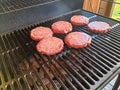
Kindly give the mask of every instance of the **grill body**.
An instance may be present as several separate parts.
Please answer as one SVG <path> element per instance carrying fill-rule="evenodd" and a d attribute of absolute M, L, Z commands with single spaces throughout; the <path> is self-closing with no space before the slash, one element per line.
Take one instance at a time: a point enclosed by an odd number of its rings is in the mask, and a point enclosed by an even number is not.
<path fill-rule="evenodd" d="M 120 73 L 120 39 L 119 41 L 120 35 L 120 22 L 89 12 L 79 9 L 78 3 L 80 0 L 73 4 L 72 0 L 68 1 L 68 0 L 59 1 L 55 1 L 50 3 L 46 5 L 40 5 L 12 12 L 1 14 L 2 18 L 0 16 L 0 29 L 0 34 L 1 32 L 0 39 L 0 90 L 5 90 L 3 89 L 12 90 L 49 90 L 47 89 L 54 90 L 93 90 L 97 89 L 99 90 L 103 88 L 113 77 Z M 107 33 L 102 35 L 100 34 L 96 34 L 87 30 L 86 26 L 81 27 L 73 26 L 73 31 L 77 31 L 84 32 L 88 34 L 92 37 L 92 42 L 90 46 L 83 49 L 72 49 L 66 46 L 62 52 L 56 55 L 52 56 L 46 56 L 41 54 L 36 51 L 35 46 L 37 42 L 31 40 L 29 35 L 31 30 L 32 29 L 38 26 L 45 26 L 50 27 L 52 23 L 53 23 L 59 20 L 64 20 L 69 21 L 72 16 L 77 14 L 87 16 L 90 20 L 90 22 L 97 20 L 104 21 L 108 23 L 112 26 L 112 30 Z M 64 39 L 65 35 L 54 34 L 54 36 Z M 62 5 L 62 7 L 59 6 Z"/>

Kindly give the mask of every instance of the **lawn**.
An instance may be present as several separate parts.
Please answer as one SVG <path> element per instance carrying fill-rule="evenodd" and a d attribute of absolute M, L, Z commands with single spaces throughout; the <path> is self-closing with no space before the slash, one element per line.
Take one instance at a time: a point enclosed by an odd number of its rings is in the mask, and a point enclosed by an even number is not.
<path fill-rule="evenodd" d="M 113 11 L 112 18 L 113 18 L 120 21 L 120 4 L 116 4 L 114 10 Z M 120 3 L 120 0 L 117 0 L 115 1 Z"/>

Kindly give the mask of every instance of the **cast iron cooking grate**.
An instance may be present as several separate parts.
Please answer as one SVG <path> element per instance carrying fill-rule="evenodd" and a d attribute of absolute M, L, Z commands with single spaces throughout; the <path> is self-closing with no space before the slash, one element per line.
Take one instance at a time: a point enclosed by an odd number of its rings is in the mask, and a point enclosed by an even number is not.
<path fill-rule="evenodd" d="M 6 34 L 0 35 L 0 90 L 22 90 L 20 89 L 27 90 L 80 90 L 93 90 L 99 88 L 105 81 L 106 80 L 113 75 L 117 75 L 119 73 L 120 63 L 120 31 L 120 27 L 119 22 L 110 19 L 94 14 L 84 11 L 80 10 L 76 10 L 76 11 L 71 12 L 45 21 L 38 24 L 33 25 L 26 28 L 14 31 Z M 83 49 L 72 49 L 68 48 L 65 44 L 65 49 L 60 53 L 56 55 L 48 57 L 37 52 L 35 48 L 36 42 L 35 42 L 31 40 L 29 35 L 32 28 L 42 25 L 42 26 L 46 26 L 50 27 L 53 22 L 60 20 L 65 20 L 69 21 L 69 20 L 72 15 L 76 15 L 77 14 L 83 15 L 90 18 L 90 21 L 99 20 L 101 20 L 107 22 L 112 26 L 112 30 L 108 32 L 109 33 L 103 35 L 97 34 L 87 31 L 86 26 L 80 27 L 73 26 L 73 31 L 79 31 L 84 32 L 92 36 L 92 42 L 90 46 Z M 56 34 L 53 36 L 56 36 L 63 39 L 66 35 L 60 35 Z"/>
<path fill-rule="evenodd" d="M 49 1 L 49 3 L 57 0 L 0 0 L 0 14 L 4 13 L 8 13 L 9 12 L 14 11 L 28 7 L 34 6 L 39 4 L 40 5 L 47 4 Z"/>

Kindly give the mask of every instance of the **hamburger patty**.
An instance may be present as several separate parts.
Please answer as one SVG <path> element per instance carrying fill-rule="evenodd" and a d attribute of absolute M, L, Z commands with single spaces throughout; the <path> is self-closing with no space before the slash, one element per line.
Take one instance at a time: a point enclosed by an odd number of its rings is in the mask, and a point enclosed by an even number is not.
<path fill-rule="evenodd" d="M 89 19 L 87 17 L 79 15 L 76 15 L 72 16 L 70 20 L 73 25 L 81 26 L 86 25 L 89 23 Z"/>
<path fill-rule="evenodd" d="M 109 24 L 105 22 L 99 21 L 96 21 L 89 23 L 87 27 L 89 31 L 91 31 L 97 33 L 102 33 L 100 34 L 104 33 L 107 33 L 111 28 Z"/>
<path fill-rule="evenodd" d="M 37 51 L 43 54 L 45 54 L 49 56 L 49 55 L 53 55 L 58 53 L 61 52 L 64 46 L 64 44 L 62 40 L 56 37 L 52 37 L 48 38 L 45 38 L 43 39 L 39 42 L 38 43 L 36 46 Z"/>
<path fill-rule="evenodd" d="M 64 40 L 66 44 L 70 47 L 75 48 L 82 48 L 87 46 L 90 45 L 92 39 L 88 34 L 81 32 L 73 32 L 71 33 L 70 33 L 66 36 Z"/>
<path fill-rule="evenodd" d="M 51 29 L 47 27 L 39 26 L 41 27 L 37 27 L 31 30 L 30 36 L 33 40 L 38 41 L 44 39 L 42 38 L 51 37 L 53 36 L 53 33 Z"/>
<path fill-rule="evenodd" d="M 71 23 L 70 23 L 66 21 L 58 21 L 52 24 L 52 29 L 54 33 L 65 34 L 71 31 L 72 31 L 72 27 Z"/>

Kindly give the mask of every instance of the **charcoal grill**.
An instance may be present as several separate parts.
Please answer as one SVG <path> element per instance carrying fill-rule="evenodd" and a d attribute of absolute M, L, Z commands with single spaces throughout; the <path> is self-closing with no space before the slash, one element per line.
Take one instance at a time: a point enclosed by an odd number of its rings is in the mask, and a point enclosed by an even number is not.
<path fill-rule="evenodd" d="M 117 89 L 119 85 L 120 73 L 120 22 L 103 16 L 86 11 L 81 9 L 83 4 L 83 0 L 75 0 L 77 1 L 69 0 L 36 0 L 36 3 L 32 0 L 28 0 L 28 2 L 23 0 L 18 0 L 19 3 L 14 0 L 6 0 L 6 2 L 1 2 L 0 27 L 0 83 L 0 90 L 96 90 L 100 90 L 111 80 L 118 74 L 119 74 L 118 78 L 114 87 L 113 86 L 113 90 Z M 29 35 L 31 30 L 32 29 L 40 25 L 50 27 L 53 22 L 60 20 L 64 20 L 69 21 L 72 16 L 77 14 L 87 16 L 91 21 L 99 20 L 104 21 L 108 23 L 112 26 L 112 30 L 107 33 L 102 35 L 100 34 L 96 34 L 87 30 L 85 25 L 84 27 L 73 26 L 73 31 L 77 31 L 84 32 L 88 34 L 92 37 L 92 42 L 90 46 L 82 49 L 76 49 L 68 48 L 65 44 L 65 47 L 63 51 L 57 55 L 51 56 L 42 55 L 36 51 L 35 46 L 37 42 L 31 40 Z M 58 37 L 62 39 L 66 36 L 64 35 L 55 34 L 54 36 Z M 12 8 L 8 10 L 3 8 L 8 8 L 7 5 L 11 5 Z M 13 5 L 20 6 L 22 7 L 17 8 Z"/>

